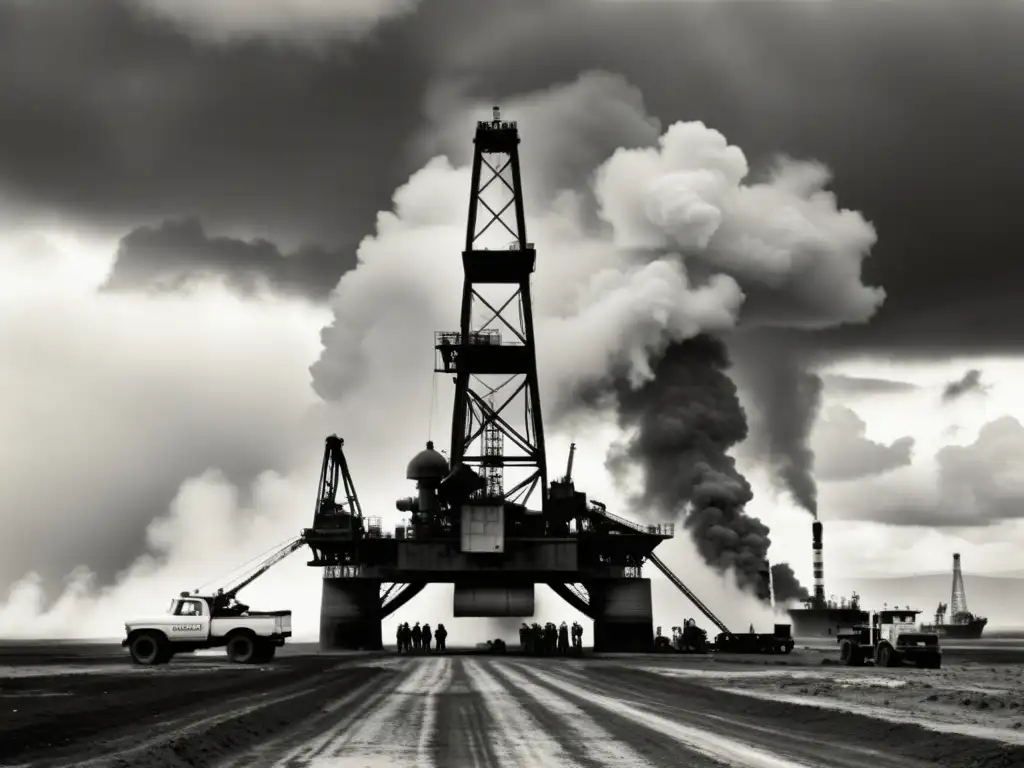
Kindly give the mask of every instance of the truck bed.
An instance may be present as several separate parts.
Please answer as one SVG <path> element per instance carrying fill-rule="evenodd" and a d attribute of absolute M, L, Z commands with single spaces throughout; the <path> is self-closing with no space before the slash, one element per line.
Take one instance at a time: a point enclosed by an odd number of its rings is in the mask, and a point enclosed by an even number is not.
<path fill-rule="evenodd" d="M 225 637 L 233 630 L 241 628 L 249 629 L 259 637 L 291 637 L 292 611 L 275 611 L 273 612 L 256 612 L 238 616 L 213 617 L 211 620 L 210 633 L 211 638 Z"/>

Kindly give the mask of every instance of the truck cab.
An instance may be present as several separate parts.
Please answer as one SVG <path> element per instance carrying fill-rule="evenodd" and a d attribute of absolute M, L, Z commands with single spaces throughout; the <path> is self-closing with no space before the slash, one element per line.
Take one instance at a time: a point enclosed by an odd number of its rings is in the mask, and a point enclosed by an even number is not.
<path fill-rule="evenodd" d="M 920 631 L 917 626 L 917 617 L 920 611 L 907 608 L 903 609 L 896 608 L 871 613 L 868 625 L 861 625 L 837 634 L 841 662 L 849 666 L 857 666 L 871 660 L 877 666 L 892 667 L 907 662 L 925 668 L 941 668 L 941 651 L 938 633 Z"/>

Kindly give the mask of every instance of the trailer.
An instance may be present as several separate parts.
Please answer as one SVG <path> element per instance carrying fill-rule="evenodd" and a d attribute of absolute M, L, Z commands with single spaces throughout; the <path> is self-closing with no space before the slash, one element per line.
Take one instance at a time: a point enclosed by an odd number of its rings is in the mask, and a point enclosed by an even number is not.
<path fill-rule="evenodd" d="M 735 634 L 653 553 L 647 557 L 691 602 L 706 617 L 721 631 L 710 645 L 706 641 L 706 632 L 696 627 L 692 619 L 688 619 L 682 628 L 674 627 L 673 642 L 655 642 L 655 650 L 683 652 L 703 652 L 765 654 L 790 653 L 795 645 L 790 624 L 775 624 L 773 634 L 752 632 Z M 679 643 L 675 642 L 675 629 L 679 630 Z M 698 633 L 704 633 L 703 643 L 699 638 Z"/>
<path fill-rule="evenodd" d="M 773 633 L 722 633 L 717 636 L 714 645 L 714 650 L 723 653 L 774 654 L 778 653 L 787 654 L 793 650 L 795 643 L 791 631 L 791 624 L 775 624 Z"/>
<path fill-rule="evenodd" d="M 837 636 L 840 653 L 840 663 L 847 666 L 860 666 L 866 663 L 871 663 L 878 667 L 894 667 L 907 663 L 928 669 L 941 669 L 942 655 L 939 636 L 935 631 L 918 631 L 916 618 L 920 611 L 899 608 L 870 613 L 868 624 L 841 631 Z"/>

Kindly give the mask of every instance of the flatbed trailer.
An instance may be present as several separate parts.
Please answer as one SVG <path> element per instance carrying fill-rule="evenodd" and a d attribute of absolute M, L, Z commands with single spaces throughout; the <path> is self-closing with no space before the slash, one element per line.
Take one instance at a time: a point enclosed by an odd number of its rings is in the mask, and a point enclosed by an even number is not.
<path fill-rule="evenodd" d="M 773 633 L 733 633 L 655 554 L 651 553 L 647 558 L 692 602 L 720 631 L 714 642 L 708 645 L 706 649 L 716 653 L 759 654 L 789 654 L 795 646 L 790 624 L 775 624 Z M 660 650 L 674 650 L 678 652 L 700 652 L 698 643 L 662 644 Z"/>

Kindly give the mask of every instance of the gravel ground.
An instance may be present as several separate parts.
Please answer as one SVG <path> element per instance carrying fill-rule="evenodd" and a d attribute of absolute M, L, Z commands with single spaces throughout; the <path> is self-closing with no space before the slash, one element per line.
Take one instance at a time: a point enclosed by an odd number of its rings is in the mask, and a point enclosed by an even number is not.
<path fill-rule="evenodd" d="M 463 766 L 541 767 L 667 766 L 773 768 L 859 768 L 882 759 L 905 768 L 928 766 L 990 768 L 1024 765 L 1024 747 L 1016 717 L 1024 704 L 1018 690 L 1024 667 L 973 663 L 949 664 L 941 671 L 846 669 L 821 664 L 821 654 L 797 652 L 784 658 L 622 656 L 578 659 L 539 659 L 462 655 L 402 658 L 393 654 L 316 654 L 294 647 L 266 666 L 229 665 L 219 656 L 179 657 L 166 667 L 137 669 L 118 647 L 2 646 L 0 656 L 0 766 L 239 767 L 266 766 L 459 768 Z M 975 728 L 967 733 L 941 728 L 949 725 Z"/>

